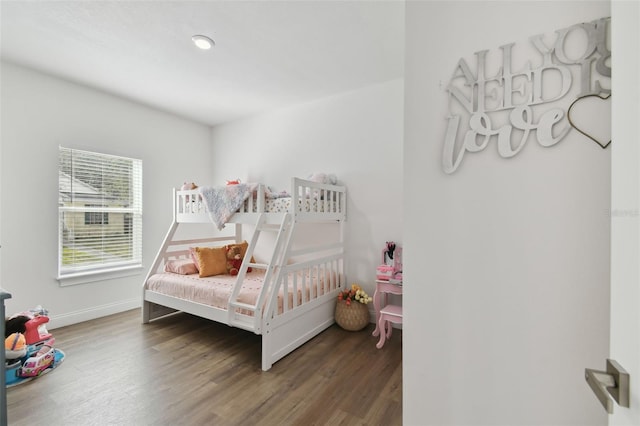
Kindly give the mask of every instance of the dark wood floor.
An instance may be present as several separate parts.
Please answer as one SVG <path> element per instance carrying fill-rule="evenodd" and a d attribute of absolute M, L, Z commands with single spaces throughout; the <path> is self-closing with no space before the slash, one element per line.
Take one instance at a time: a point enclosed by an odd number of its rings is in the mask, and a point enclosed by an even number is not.
<path fill-rule="evenodd" d="M 360 332 L 347 332 L 335 325 L 275 364 L 267 373 L 260 369 L 260 336 L 185 314 L 178 314 L 143 326 L 139 309 L 92 321 L 53 330 L 56 346 L 65 352 L 66 358 L 58 368 L 32 381 L 8 389 L 8 420 L 10 425 L 360 425 L 402 425 L 402 370 L 401 331 L 396 330 L 388 343 L 379 351 L 375 346 L 377 339 L 371 336 L 373 325 Z"/>

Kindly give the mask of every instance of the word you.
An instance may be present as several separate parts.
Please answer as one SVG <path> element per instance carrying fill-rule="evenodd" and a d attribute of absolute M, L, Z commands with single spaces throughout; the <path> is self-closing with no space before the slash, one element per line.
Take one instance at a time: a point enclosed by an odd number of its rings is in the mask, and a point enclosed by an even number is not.
<path fill-rule="evenodd" d="M 609 17 L 586 23 L 581 23 L 556 31 L 554 40 L 547 42 L 542 34 L 534 36 L 529 39 L 539 63 L 535 66 L 529 61 L 519 71 L 514 71 L 512 61 L 515 43 L 500 46 L 498 54 L 501 63 L 496 75 L 486 76 L 487 50 L 475 52 L 475 68 L 462 57 L 458 62 L 446 90 L 449 96 L 449 112 L 443 149 L 442 165 L 444 172 L 450 174 L 458 169 L 466 152 L 478 152 L 484 150 L 492 140 L 496 140 L 499 156 L 510 159 L 521 151 L 533 132 L 540 146 L 547 147 L 555 145 L 565 137 L 571 128 L 565 121 L 566 110 L 557 106 L 541 112 L 541 106 L 564 98 L 574 86 L 579 88 L 578 97 L 589 95 L 608 95 L 611 91 L 606 85 L 610 85 L 611 70 L 610 61 L 611 52 L 607 46 Z M 467 130 L 461 129 L 462 117 L 468 117 Z M 581 39 L 587 41 L 581 43 L 569 42 Z"/>

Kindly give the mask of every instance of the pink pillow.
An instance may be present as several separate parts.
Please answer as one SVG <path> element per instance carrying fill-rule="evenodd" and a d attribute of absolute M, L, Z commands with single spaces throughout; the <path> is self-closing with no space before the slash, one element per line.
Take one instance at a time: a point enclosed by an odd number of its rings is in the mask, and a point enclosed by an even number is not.
<path fill-rule="evenodd" d="M 198 259 L 196 251 L 196 247 L 190 247 L 189 250 L 191 259 L 195 265 L 197 272 L 199 272 L 198 263 Z"/>
<path fill-rule="evenodd" d="M 191 260 L 187 259 L 181 259 L 179 260 L 169 260 L 165 265 L 165 271 L 178 274 L 185 275 L 199 273 L 195 263 Z"/>

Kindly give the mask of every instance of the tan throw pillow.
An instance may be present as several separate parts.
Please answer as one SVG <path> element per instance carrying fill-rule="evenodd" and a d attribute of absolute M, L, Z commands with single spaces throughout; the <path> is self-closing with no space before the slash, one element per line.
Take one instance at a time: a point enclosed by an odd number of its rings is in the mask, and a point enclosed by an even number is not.
<path fill-rule="evenodd" d="M 214 248 L 204 247 L 196 247 L 195 252 L 197 259 L 199 273 L 199 277 L 205 277 L 223 274 L 227 273 L 226 264 L 226 251 L 225 247 L 218 247 Z"/>

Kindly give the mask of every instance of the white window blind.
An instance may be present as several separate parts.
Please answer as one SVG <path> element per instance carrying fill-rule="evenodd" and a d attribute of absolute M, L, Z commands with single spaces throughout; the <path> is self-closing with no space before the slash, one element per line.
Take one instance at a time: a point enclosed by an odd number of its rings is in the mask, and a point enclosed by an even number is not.
<path fill-rule="evenodd" d="M 142 160 L 59 147 L 59 246 L 58 279 L 118 271 L 142 266 Z"/>

